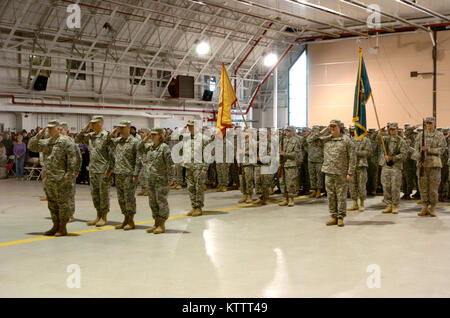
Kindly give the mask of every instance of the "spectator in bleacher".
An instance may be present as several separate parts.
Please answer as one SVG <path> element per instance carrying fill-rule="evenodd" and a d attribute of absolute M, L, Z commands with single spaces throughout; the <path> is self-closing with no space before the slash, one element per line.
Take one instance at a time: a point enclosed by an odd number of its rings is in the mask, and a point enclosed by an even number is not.
<path fill-rule="evenodd" d="M 14 146 L 15 163 L 16 169 L 16 177 L 19 181 L 24 179 L 24 164 L 26 151 L 26 147 L 25 143 L 22 142 L 23 138 L 23 136 L 18 134 L 17 138 L 17 142 Z"/>

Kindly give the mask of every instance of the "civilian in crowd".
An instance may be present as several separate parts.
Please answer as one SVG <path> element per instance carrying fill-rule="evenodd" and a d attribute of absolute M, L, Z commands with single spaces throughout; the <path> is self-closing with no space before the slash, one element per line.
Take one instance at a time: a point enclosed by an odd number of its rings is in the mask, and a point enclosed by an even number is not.
<path fill-rule="evenodd" d="M 23 136 L 18 134 L 17 138 L 17 142 L 14 146 L 15 163 L 16 169 L 16 177 L 19 181 L 24 179 L 24 166 L 26 150 L 26 144 L 22 142 L 23 138 Z"/>
<path fill-rule="evenodd" d="M 6 154 L 9 159 L 12 159 L 14 155 L 13 146 L 12 140 L 10 134 L 7 132 L 5 132 L 3 136 L 3 142 L 6 149 Z"/>

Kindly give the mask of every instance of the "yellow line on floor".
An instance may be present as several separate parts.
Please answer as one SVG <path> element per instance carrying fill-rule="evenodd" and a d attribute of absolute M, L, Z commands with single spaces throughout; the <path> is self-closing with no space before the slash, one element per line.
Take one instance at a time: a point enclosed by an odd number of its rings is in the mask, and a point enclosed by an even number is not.
<path fill-rule="evenodd" d="M 50 236 L 43 236 L 39 237 L 1 243 L 0 242 L 0 247 L 8 246 L 27 243 L 51 239 L 55 239 L 58 237 Z M 255 207 L 260 206 L 253 204 L 249 204 L 247 205 L 243 205 L 214 210 L 206 211 L 202 214 L 211 214 L 230 211 L 244 208 Z M 74 232 L 68 233 L 69 236 L 74 234 L 77 235 L 108 230 L 116 228 L 113 226 L 107 226 L 103 227 L 95 228 Z M 185 215 L 178 215 L 176 216 L 169 217 L 169 220 L 185 218 L 189 217 Z M 149 223 L 154 222 L 154 219 L 148 220 L 134 223 L 137 225 L 145 224 Z M 308 196 L 301 196 L 293 198 L 295 200 L 306 199 Z M 272 201 L 267 205 L 274 204 L 278 203 L 282 201 Z"/>

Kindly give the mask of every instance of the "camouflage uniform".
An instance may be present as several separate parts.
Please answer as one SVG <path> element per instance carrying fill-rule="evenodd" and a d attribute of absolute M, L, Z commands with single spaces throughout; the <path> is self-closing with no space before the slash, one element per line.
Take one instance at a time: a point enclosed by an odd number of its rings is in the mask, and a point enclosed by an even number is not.
<path fill-rule="evenodd" d="M 78 160 L 78 155 L 74 144 L 70 137 L 60 135 L 57 139 L 49 138 L 42 140 L 41 136 L 38 134 L 31 138 L 28 144 L 28 148 L 32 151 L 37 152 L 47 152 L 48 154 L 45 160 L 46 174 L 44 184 L 44 188 L 48 202 L 48 207 L 50 211 L 53 222 L 56 223 L 61 222 L 66 223 L 70 220 L 71 213 L 70 196 L 71 198 L 73 176 L 79 173 L 81 166 L 81 160 Z"/>
<path fill-rule="evenodd" d="M 111 184 L 111 176 L 107 177 L 105 173 L 111 174 L 114 166 L 114 158 L 111 152 L 110 142 L 111 140 L 107 131 L 103 130 L 97 134 L 93 132 L 86 134 L 80 132 L 75 138 L 75 142 L 78 144 L 88 144 L 90 156 L 89 167 L 90 190 L 94 206 L 99 215 L 107 214 L 110 209 L 110 204 L 109 191 Z"/>
<path fill-rule="evenodd" d="M 369 193 L 375 195 L 377 191 L 379 180 L 378 176 L 379 174 L 379 167 L 378 162 L 379 158 L 380 144 L 378 143 L 379 137 L 375 130 L 372 130 L 372 134 L 370 137 L 371 145 L 371 149 L 370 153 L 368 157 L 368 178 L 367 189 Z"/>
<path fill-rule="evenodd" d="M 370 141 L 368 137 L 364 137 L 359 140 L 354 140 L 355 153 L 356 157 L 356 166 L 355 173 L 350 181 L 350 192 L 352 200 L 356 201 L 358 198 L 363 201 L 366 199 L 367 193 L 366 184 L 367 186 L 367 178 L 368 158 L 371 151 L 371 145 Z"/>
<path fill-rule="evenodd" d="M 148 190 L 149 203 L 152 213 L 153 219 L 162 219 L 167 220 L 169 216 L 169 207 L 167 199 L 169 192 L 169 182 L 172 182 L 173 178 L 173 164 L 170 147 L 164 143 L 159 144 L 155 149 L 152 143 L 146 143 L 142 141 L 139 144 L 138 149 L 144 154 L 144 174 L 146 175 Z M 153 129 L 152 133 L 160 130 Z"/>
<path fill-rule="evenodd" d="M 115 159 L 113 171 L 115 175 L 115 180 L 118 199 L 122 214 L 128 216 L 136 214 L 136 200 L 135 196 L 136 184 L 133 180 L 133 176 L 137 178 L 139 174 L 139 162 L 137 154 L 137 149 L 140 141 L 131 135 L 126 138 L 122 137 L 115 138 L 111 138 L 111 144 L 113 145 L 114 161 Z"/>
<path fill-rule="evenodd" d="M 308 169 L 310 180 L 310 189 L 321 191 L 319 190 L 323 188 L 323 176 L 322 172 L 323 156 L 323 144 L 319 137 L 319 127 L 313 127 L 311 134 L 306 138 L 308 150 Z"/>
<path fill-rule="evenodd" d="M 229 166 L 230 164 L 226 162 L 227 141 L 224 137 L 223 144 L 223 158 L 222 162 L 218 162 L 217 159 L 215 163 L 217 172 L 218 184 L 220 186 L 227 187 L 229 183 Z M 231 145 L 228 146 L 231 147 Z"/>
<path fill-rule="evenodd" d="M 382 166 L 381 179 L 384 197 L 384 203 L 390 206 L 398 206 L 400 198 L 400 191 L 402 179 L 402 175 L 403 163 L 407 154 L 406 144 L 403 138 L 399 137 L 394 138 L 390 136 L 383 136 L 387 153 L 393 157 L 394 166 L 388 166 L 386 163 L 384 151 L 380 152 L 379 157 L 379 165 Z M 398 126 L 390 124 L 395 128 Z"/>
<path fill-rule="evenodd" d="M 298 173 L 297 182 L 297 189 L 300 190 L 302 186 L 302 182 L 301 178 L 302 168 L 304 161 L 304 154 L 307 150 L 303 149 L 307 147 L 306 138 L 301 135 L 297 134 L 293 137 L 297 138 L 297 139 L 299 143 L 300 151 L 297 157 L 297 169 Z"/>
<path fill-rule="evenodd" d="M 403 190 L 405 198 L 409 198 L 415 188 L 418 190 L 417 183 L 417 173 L 416 162 L 412 159 L 411 155 L 412 155 L 411 151 L 408 151 L 407 158 L 404 163 L 403 174 Z M 405 129 L 405 140 L 409 140 L 412 149 L 415 145 L 416 134 L 414 131 L 414 127 L 409 127 Z"/>
<path fill-rule="evenodd" d="M 206 180 L 208 167 L 208 163 L 204 162 L 203 157 L 203 151 L 206 146 L 208 141 L 200 133 L 193 136 L 184 136 L 187 137 L 187 141 L 182 141 L 188 143 L 188 146 L 191 150 L 190 156 L 187 160 L 182 163 L 183 167 L 186 168 L 186 173 L 187 189 L 190 197 L 191 205 L 193 209 L 199 208 L 201 209 L 204 205 L 204 191 L 203 186 Z M 201 162 L 195 162 L 194 157 L 194 153 L 202 154 L 198 157 L 203 159 Z M 183 158 L 188 154 L 184 154 Z"/>
<path fill-rule="evenodd" d="M 294 137 L 288 138 L 286 137 L 282 138 L 280 147 L 285 153 L 281 160 L 283 164 L 282 173 L 280 182 L 282 193 L 286 196 L 292 198 L 297 195 L 298 179 L 298 175 L 297 158 L 300 154 L 301 151 L 300 146 L 298 139 Z"/>
<path fill-rule="evenodd" d="M 324 161 L 322 167 L 322 171 L 325 175 L 325 184 L 328 198 L 329 210 L 332 218 L 344 218 L 346 215 L 346 203 L 348 188 L 347 175 L 351 175 L 354 176 L 356 159 L 354 150 L 354 146 L 350 138 L 345 134 L 334 138 L 331 134 L 326 136 L 321 137 L 321 139 L 324 144 Z M 338 125 L 339 121 L 334 120 L 330 123 L 334 125 Z"/>
<path fill-rule="evenodd" d="M 421 202 L 424 204 L 435 205 L 438 201 L 438 190 L 441 179 L 441 174 L 442 162 L 440 157 L 444 152 L 446 145 L 445 137 L 442 133 L 436 130 L 430 134 L 427 130 L 424 132 L 425 138 L 425 145 L 428 149 L 428 152 L 425 152 L 424 171 L 424 176 L 420 177 L 420 168 L 417 169 L 417 173 L 419 180 L 419 185 L 421 197 Z M 415 147 L 416 152 L 414 156 L 415 160 L 420 160 L 420 155 L 422 147 L 422 134 L 419 134 L 415 143 Z"/>
<path fill-rule="evenodd" d="M 246 138 L 245 141 L 244 158 L 244 162 L 242 162 L 242 173 L 240 176 L 241 190 L 242 194 L 252 196 L 254 187 L 254 175 L 255 163 L 250 163 L 250 143 L 254 144 L 255 141 Z"/>
<path fill-rule="evenodd" d="M 270 193 L 271 188 L 272 190 L 273 184 L 274 174 L 272 173 L 266 174 L 264 173 L 265 171 L 263 167 L 269 167 L 271 163 L 264 163 L 260 161 L 259 160 L 257 164 L 260 172 L 259 177 L 259 182 L 261 185 L 261 194 L 260 199 L 265 202 L 268 200 Z M 271 152 L 271 143 L 270 139 L 268 140 L 267 141 L 267 150 L 266 155 L 270 156 Z M 258 149 L 260 149 L 259 144 L 258 145 Z"/>

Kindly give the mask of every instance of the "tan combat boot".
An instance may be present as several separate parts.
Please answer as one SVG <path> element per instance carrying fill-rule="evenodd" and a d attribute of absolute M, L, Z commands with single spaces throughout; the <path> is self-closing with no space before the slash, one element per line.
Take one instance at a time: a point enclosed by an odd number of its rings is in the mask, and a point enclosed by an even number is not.
<path fill-rule="evenodd" d="M 308 198 L 312 198 L 316 196 L 316 190 L 313 189 L 311 193 L 306 197 Z"/>
<path fill-rule="evenodd" d="M 264 200 L 261 198 L 260 198 L 253 204 L 258 205 L 267 205 L 267 204 L 266 200 Z"/>
<path fill-rule="evenodd" d="M 252 194 L 248 195 L 247 194 L 247 198 L 245 202 L 246 203 L 252 203 L 253 201 Z"/>
<path fill-rule="evenodd" d="M 326 224 L 328 226 L 338 225 L 337 224 L 337 219 L 336 217 L 332 217 Z"/>
<path fill-rule="evenodd" d="M 142 190 L 138 193 L 137 192 L 137 196 L 147 196 L 147 189 L 143 187 L 142 186 Z"/>
<path fill-rule="evenodd" d="M 246 202 L 247 198 L 247 195 L 244 194 L 242 199 L 238 201 L 238 203 L 242 203 Z"/>
<path fill-rule="evenodd" d="M 337 224 L 339 227 L 343 227 L 344 225 L 344 219 L 342 218 L 338 218 Z"/>
<path fill-rule="evenodd" d="M 294 201 L 293 197 L 289 197 L 288 200 L 288 205 L 289 207 L 293 207 L 294 205 Z"/>
<path fill-rule="evenodd" d="M 422 208 L 421 212 L 418 213 L 418 216 L 427 216 L 425 215 L 429 214 L 428 208 L 428 204 L 424 203 L 422 204 Z"/>
<path fill-rule="evenodd" d="M 228 191 L 227 186 L 222 186 L 221 191 L 222 192 L 227 192 Z"/>
<path fill-rule="evenodd" d="M 273 195 L 274 193 L 274 192 L 273 188 L 270 188 L 269 191 L 269 195 Z"/>
<path fill-rule="evenodd" d="M 59 225 L 58 231 L 56 232 L 54 236 L 57 237 L 63 236 L 67 235 L 67 231 L 66 226 L 67 222 L 60 222 Z"/>
<path fill-rule="evenodd" d="M 146 230 L 147 233 L 153 233 L 155 229 L 159 226 L 159 220 L 161 219 L 155 219 L 155 224 L 151 227 Z"/>
<path fill-rule="evenodd" d="M 392 211 L 392 206 L 391 204 L 387 204 L 386 208 L 381 212 L 384 213 L 391 213 Z"/>
<path fill-rule="evenodd" d="M 72 214 L 69 219 L 68 223 L 71 223 L 75 221 L 74 217 L 73 216 Z"/>
<path fill-rule="evenodd" d="M 173 184 L 171 187 L 171 189 L 176 189 L 177 185 L 178 184 Z"/>
<path fill-rule="evenodd" d="M 100 220 L 96 223 L 96 227 L 98 227 L 105 226 L 107 223 L 107 213 L 109 212 L 104 212 L 106 213 L 102 213 L 101 216 Z"/>
<path fill-rule="evenodd" d="M 155 234 L 160 234 L 165 232 L 165 221 L 167 220 L 163 219 L 159 219 L 159 221 L 158 225 L 154 231 L 152 232 Z"/>
<path fill-rule="evenodd" d="M 432 217 L 436 217 L 435 210 L 435 206 L 436 206 L 435 204 L 431 204 L 430 207 L 429 211 L 429 215 Z"/>
<path fill-rule="evenodd" d="M 365 208 L 364 204 L 364 200 L 362 199 L 360 199 L 359 212 L 364 212 Z"/>
<path fill-rule="evenodd" d="M 398 205 L 393 205 L 392 208 L 392 214 L 398 214 Z"/>
<path fill-rule="evenodd" d="M 353 200 L 353 206 L 347 209 L 347 211 L 354 211 L 359 209 L 358 202 L 357 200 Z"/>
<path fill-rule="evenodd" d="M 316 193 L 315 198 L 320 198 L 322 194 L 321 193 L 320 189 L 319 189 L 315 191 L 317 192 Z"/>
<path fill-rule="evenodd" d="M 47 201 L 47 200 L 46 196 L 44 196 L 40 198 L 40 201 Z"/>
<path fill-rule="evenodd" d="M 97 215 L 96 219 L 91 221 L 87 222 L 87 225 L 90 226 L 96 225 L 96 223 L 100 220 L 101 216 L 101 213 L 97 211 Z"/>
<path fill-rule="evenodd" d="M 129 215 L 127 226 L 126 224 L 123 229 L 126 231 L 130 230 L 135 228 L 134 217 L 133 213 L 132 215 Z"/>
<path fill-rule="evenodd" d="M 283 201 L 280 203 L 279 202 L 279 206 L 287 206 L 288 204 L 288 198 L 289 197 L 285 196 Z"/>
<path fill-rule="evenodd" d="M 217 186 L 216 191 L 217 192 L 221 192 L 222 190 L 222 186 L 218 185 L 220 186 Z"/>
<path fill-rule="evenodd" d="M 203 214 L 201 208 L 195 208 L 193 213 L 192 215 L 193 217 L 200 216 Z"/>
<path fill-rule="evenodd" d="M 51 220 L 53 221 L 53 226 L 50 230 L 45 232 L 44 235 L 47 236 L 51 236 L 55 235 L 58 231 L 59 227 L 59 222 L 55 220 Z"/>
<path fill-rule="evenodd" d="M 129 216 L 128 215 L 124 215 L 124 221 L 120 224 L 115 226 L 115 229 L 123 229 L 128 223 Z"/>

